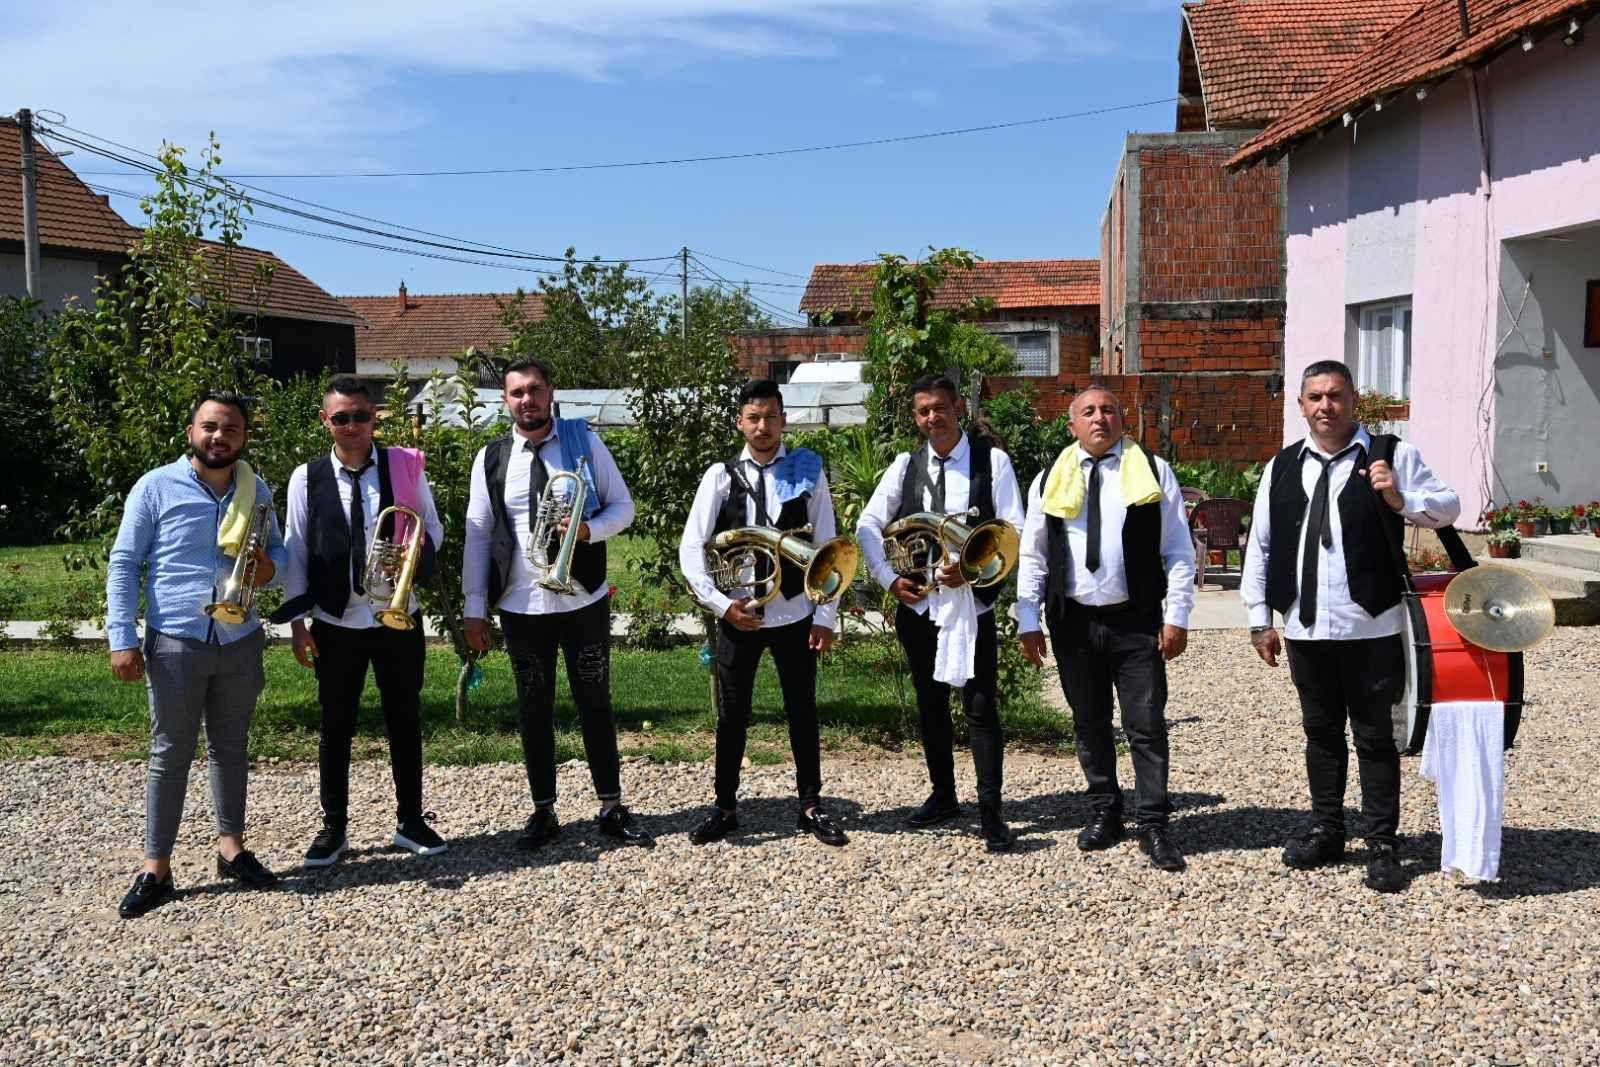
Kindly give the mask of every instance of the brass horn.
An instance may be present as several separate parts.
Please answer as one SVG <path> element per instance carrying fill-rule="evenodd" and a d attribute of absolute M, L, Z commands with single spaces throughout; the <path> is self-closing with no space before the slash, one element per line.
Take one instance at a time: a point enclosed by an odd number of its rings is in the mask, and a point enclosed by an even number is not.
<path fill-rule="evenodd" d="M 707 570 L 718 590 L 728 594 L 749 588 L 753 606 L 763 606 L 778 595 L 782 581 L 780 559 L 802 570 L 804 595 L 814 603 L 823 604 L 840 598 L 853 580 L 859 557 L 857 545 L 843 535 L 817 546 L 806 540 L 814 531 L 810 524 L 788 532 L 771 527 L 744 526 L 719 533 L 705 547 Z M 766 577 L 755 577 L 765 569 Z"/>
<path fill-rule="evenodd" d="M 416 622 L 409 611 L 412 592 L 424 542 L 424 525 L 421 516 L 411 508 L 394 505 L 380 511 L 373 525 L 373 537 L 367 549 L 363 581 L 366 598 L 373 604 L 375 616 L 380 623 L 392 629 L 407 630 L 414 628 Z M 384 539 L 379 536 L 385 518 L 394 514 L 395 539 Z M 403 541 L 398 535 L 402 518 L 406 523 L 407 531 Z"/>
<path fill-rule="evenodd" d="M 1465 640 L 1490 651 L 1508 653 L 1529 650 L 1548 637 L 1555 624 L 1555 608 L 1549 593 L 1532 576 L 1511 567 L 1494 564 L 1480 564 L 1457 574 L 1446 586 L 1444 606 L 1447 618 Z"/>
<path fill-rule="evenodd" d="M 570 572 L 588 494 L 587 482 L 583 476 L 588 460 L 580 456 L 576 472 L 556 471 L 547 481 L 539 503 L 526 556 L 530 569 L 543 576 L 538 583 L 541 588 L 560 594 L 571 595 L 574 591 Z M 569 523 L 554 559 L 549 556 L 549 543 L 562 520 Z M 558 488 L 570 481 L 573 485 L 570 492 Z"/>
<path fill-rule="evenodd" d="M 256 578 L 259 565 L 258 555 L 266 536 L 272 512 L 270 504 L 261 504 L 254 508 L 248 533 L 235 558 L 234 565 L 217 601 L 205 605 L 204 612 L 215 620 L 237 625 L 244 622 L 250 615 L 257 587 Z"/>
<path fill-rule="evenodd" d="M 924 591 L 933 587 L 937 581 L 936 571 L 949 554 L 954 554 L 968 583 L 979 589 L 1003 582 L 1019 560 L 1020 536 L 1014 525 L 996 518 L 972 526 L 963 521 L 979 517 L 976 506 L 963 514 L 947 516 L 932 512 L 918 512 L 892 522 L 883 531 L 883 542 L 886 559 L 898 575 L 919 580 Z"/>

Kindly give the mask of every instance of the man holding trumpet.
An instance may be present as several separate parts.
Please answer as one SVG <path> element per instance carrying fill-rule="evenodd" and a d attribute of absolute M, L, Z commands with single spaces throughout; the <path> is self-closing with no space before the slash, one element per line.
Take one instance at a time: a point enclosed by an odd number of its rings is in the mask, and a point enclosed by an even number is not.
<path fill-rule="evenodd" d="M 398 562 L 382 556 L 384 543 L 403 542 L 399 530 L 422 518 L 424 536 L 410 572 L 415 582 L 429 579 L 443 534 L 419 451 L 374 446 L 375 410 L 367 385 L 353 377 L 337 376 L 325 391 L 319 418 L 333 440 L 331 453 L 295 468 L 287 492 L 285 603 L 273 617 L 274 622 L 292 621 L 294 656 L 316 674 L 320 707 L 319 776 L 323 825 L 304 856 L 306 867 L 325 867 L 337 862 L 347 846 L 350 757 L 361 698 L 370 665 L 381 699 L 397 805 L 393 844 L 419 855 L 441 854 L 448 846 L 429 824 L 423 808 L 423 749 L 419 719 L 425 657 L 422 621 L 414 593 L 390 613 Z M 412 513 L 389 512 L 396 505 Z"/>

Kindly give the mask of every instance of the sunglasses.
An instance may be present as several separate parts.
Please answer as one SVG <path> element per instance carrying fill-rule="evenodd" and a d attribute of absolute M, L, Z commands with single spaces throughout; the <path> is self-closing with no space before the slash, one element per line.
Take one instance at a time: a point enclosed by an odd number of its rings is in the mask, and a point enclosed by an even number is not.
<path fill-rule="evenodd" d="M 329 422 L 336 426 L 343 427 L 352 423 L 363 424 L 371 422 L 373 418 L 373 412 L 369 410 L 359 410 L 352 412 L 338 412 L 328 416 Z"/>

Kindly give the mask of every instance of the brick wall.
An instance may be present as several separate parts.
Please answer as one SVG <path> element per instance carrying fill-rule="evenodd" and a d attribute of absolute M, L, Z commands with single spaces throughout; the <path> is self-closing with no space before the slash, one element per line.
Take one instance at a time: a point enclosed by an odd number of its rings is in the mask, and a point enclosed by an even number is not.
<path fill-rule="evenodd" d="M 859 358 L 865 349 L 865 329 L 853 327 L 805 327 L 740 332 L 731 338 L 739 365 L 753 377 L 771 377 L 771 362 L 812 362 L 821 353 L 842 353 L 851 358 Z"/>
<path fill-rule="evenodd" d="M 1141 367 L 1146 372 L 1225 371 L 1278 371 L 1281 366 L 1283 339 L 1283 320 L 1275 315 L 1258 318 L 1190 319 L 1142 319 L 1139 324 Z"/>
<path fill-rule="evenodd" d="M 1139 171 L 1140 300 L 1144 302 L 1282 300 L 1284 282 L 1282 256 L 1283 233 L 1281 167 L 1259 167 L 1230 174 L 1223 165 L 1235 149 L 1232 145 L 1190 144 L 1140 148 L 1137 159 Z"/>

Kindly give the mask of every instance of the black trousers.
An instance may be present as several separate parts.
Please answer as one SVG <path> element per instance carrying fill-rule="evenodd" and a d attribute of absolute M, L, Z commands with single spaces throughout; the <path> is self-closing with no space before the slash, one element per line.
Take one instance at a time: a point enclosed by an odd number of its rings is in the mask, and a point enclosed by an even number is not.
<path fill-rule="evenodd" d="M 1069 603 L 1064 615 L 1052 612 L 1049 619 L 1050 636 L 1064 694 L 1072 712 L 1078 757 L 1094 810 L 1122 814 L 1123 800 L 1117 777 L 1117 753 L 1112 721 L 1113 687 L 1135 769 L 1135 820 L 1138 827 L 1166 825 L 1172 809 L 1168 792 L 1169 748 L 1165 709 L 1168 694 L 1165 664 L 1159 649 L 1160 622 L 1131 609 L 1107 611 Z"/>
<path fill-rule="evenodd" d="M 521 742 L 532 798 L 536 806 L 554 805 L 556 798 L 555 729 L 556 655 L 562 653 L 572 696 L 579 713 L 586 755 L 596 794 L 601 801 L 617 800 L 621 797 L 619 752 L 609 686 L 610 598 L 606 597 L 575 611 L 535 615 L 501 612 L 501 622 L 518 689 Z"/>
<path fill-rule="evenodd" d="M 380 696 L 395 790 L 398 821 L 422 815 L 422 741 L 420 729 L 420 691 L 423 685 L 425 654 L 421 614 L 417 614 L 414 628 L 402 632 L 385 626 L 355 629 L 313 620 L 309 628 L 318 651 L 314 666 L 322 715 L 319 748 L 320 799 L 326 824 L 344 827 L 348 821 L 349 767 L 359 705 L 370 665 Z"/>
<path fill-rule="evenodd" d="M 797 792 L 803 809 L 818 802 L 821 788 L 819 723 L 815 697 L 817 654 L 808 647 L 812 616 L 794 623 L 750 632 L 742 631 L 723 620 L 717 626 L 716 668 L 721 704 L 716 732 L 715 793 L 717 805 L 727 811 L 735 808 L 752 707 L 756 674 L 762 652 L 770 649 L 780 682 L 795 766 Z"/>
<path fill-rule="evenodd" d="M 1401 775 L 1398 748 L 1393 735 L 1392 708 L 1404 685 L 1405 669 L 1403 638 L 1396 635 L 1364 640 L 1297 640 L 1287 642 L 1287 661 L 1301 703 L 1306 744 L 1306 766 L 1314 817 L 1320 826 L 1343 833 L 1348 760 L 1345 729 L 1347 720 L 1357 754 L 1366 838 L 1373 843 L 1397 843 Z"/>
<path fill-rule="evenodd" d="M 956 800 L 950 696 L 951 686 L 933 680 L 939 627 L 927 617 L 900 603 L 895 614 L 896 633 L 908 659 L 917 698 L 921 736 L 933 793 L 946 800 Z M 968 725 L 980 807 L 998 812 L 1001 803 L 1004 745 L 997 700 L 998 654 L 995 618 L 992 611 L 979 614 L 973 678 L 962 688 L 962 706 Z"/>

